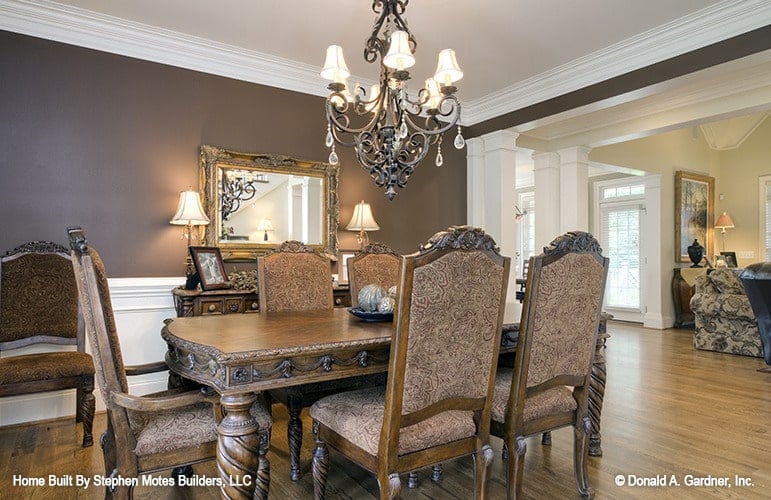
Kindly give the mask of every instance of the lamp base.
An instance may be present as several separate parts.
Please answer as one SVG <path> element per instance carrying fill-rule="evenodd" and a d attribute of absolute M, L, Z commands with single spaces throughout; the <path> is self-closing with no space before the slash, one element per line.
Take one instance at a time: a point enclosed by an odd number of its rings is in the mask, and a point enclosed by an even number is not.
<path fill-rule="evenodd" d="M 363 249 L 365 246 L 369 244 L 369 240 L 367 232 L 363 230 L 360 230 L 357 237 L 357 242 L 359 246 L 359 249 Z"/>

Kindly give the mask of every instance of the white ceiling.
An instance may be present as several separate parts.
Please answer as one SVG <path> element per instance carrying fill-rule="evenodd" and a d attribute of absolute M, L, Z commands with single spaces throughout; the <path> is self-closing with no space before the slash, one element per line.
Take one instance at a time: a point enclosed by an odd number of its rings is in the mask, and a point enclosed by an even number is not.
<path fill-rule="evenodd" d="M 482 1 L 415 0 L 407 6 L 405 17 L 417 41 L 416 65 L 411 71 L 416 86 L 434 70 L 439 49 L 453 47 L 466 76 L 457 84 L 463 107 L 462 123 L 470 125 L 770 24 L 771 0 L 486 0 Z M 375 19 L 370 0 L 223 0 L 0 0 L 0 28 L 63 42 L 318 95 L 326 95 L 326 83 L 318 75 L 327 44 L 341 44 L 354 81 L 366 83 L 377 78 L 377 69 L 363 60 L 363 47 Z M 688 126 L 771 109 L 771 50 L 518 127 L 523 147 L 550 149 L 579 144 L 596 146 Z"/>

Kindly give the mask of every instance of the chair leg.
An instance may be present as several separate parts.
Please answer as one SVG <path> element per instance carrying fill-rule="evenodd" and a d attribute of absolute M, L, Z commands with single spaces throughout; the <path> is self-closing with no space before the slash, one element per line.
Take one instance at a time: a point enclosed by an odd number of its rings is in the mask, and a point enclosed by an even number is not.
<path fill-rule="evenodd" d="M 589 445 L 589 436 L 591 428 L 591 420 L 588 416 L 583 418 L 579 425 L 575 426 L 574 433 L 574 473 L 579 493 L 582 498 L 594 498 L 594 492 L 589 483 L 586 460 L 588 455 Z"/>
<path fill-rule="evenodd" d="M 295 397 L 289 397 L 287 403 L 289 415 L 287 430 L 287 434 L 290 456 L 290 479 L 295 482 L 301 478 L 300 459 L 300 455 L 303 433 L 302 422 L 300 418 L 300 414 L 302 410 L 302 399 Z"/>
<path fill-rule="evenodd" d="M 480 452 L 475 453 L 474 457 L 475 477 L 475 499 L 482 500 L 486 498 L 487 486 L 487 475 L 489 467 L 493 460 L 494 453 L 491 446 L 487 445 L 484 445 Z"/>
<path fill-rule="evenodd" d="M 270 481 L 270 465 L 267 456 L 270 440 L 270 431 L 259 433 L 258 462 L 258 467 L 255 482 L 255 490 L 253 495 L 253 499 L 267 499 L 268 497 Z"/>
<path fill-rule="evenodd" d="M 524 465 L 524 458 L 527 448 L 526 441 L 524 436 L 515 436 L 515 442 L 511 445 L 515 445 L 515 453 L 511 454 L 511 447 L 509 447 L 509 459 L 507 465 L 506 477 L 507 495 L 507 499 L 512 500 L 522 497 L 522 484 Z"/>
<path fill-rule="evenodd" d="M 441 464 L 436 464 L 432 466 L 432 471 L 431 480 L 434 482 L 439 482 L 441 481 L 443 477 L 442 466 Z"/>
<path fill-rule="evenodd" d="M 391 473 L 387 475 L 378 474 L 377 480 L 378 480 L 380 494 L 379 497 L 382 500 L 399 498 L 401 490 L 401 481 L 399 475 L 396 473 Z"/>
<path fill-rule="evenodd" d="M 314 451 L 312 462 L 312 468 L 314 492 L 314 500 L 323 500 L 325 496 L 329 464 L 329 457 L 326 444 L 319 437 L 318 422 L 313 421 L 313 432 L 316 438 L 316 447 Z"/>
<path fill-rule="evenodd" d="M 76 421 L 82 422 L 83 428 L 83 438 L 82 447 L 88 447 L 93 445 L 93 422 L 95 411 L 95 398 L 93 394 L 94 386 L 94 376 L 87 375 L 82 377 L 81 387 L 76 389 L 76 398 L 77 402 L 76 417 Z"/>
<path fill-rule="evenodd" d="M 418 475 L 416 471 L 412 471 L 408 473 L 408 478 L 407 487 L 410 489 L 414 489 L 418 487 L 419 483 L 418 479 Z"/>
<path fill-rule="evenodd" d="M 547 446 L 552 444 L 552 438 L 551 433 L 552 432 L 548 431 L 542 434 L 542 445 L 547 445 Z"/>

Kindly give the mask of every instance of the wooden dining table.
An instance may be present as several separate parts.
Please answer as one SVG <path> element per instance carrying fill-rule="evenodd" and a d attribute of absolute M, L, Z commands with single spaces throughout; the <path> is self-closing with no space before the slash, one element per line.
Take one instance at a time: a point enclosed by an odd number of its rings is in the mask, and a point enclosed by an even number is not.
<path fill-rule="evenodd" d="M 174 373 L 212 388 L 219 394 L 224 415 L 218 427 L 217 461 L 222 495 L 226 498 L 267 497 L 269 479 L 257 474 L 259 459 L 257 452 L 259 447 L 258 424 L 250 413 L 251 406 L 257 401 L 260 392 L 270 389 L 387 371 L 393 322 L 367 322 L 353 316 L 344 307 L 335 309 L 298 312 L 201 316 L 167 319 L 161 333 L 168 346 L 166 362 Z M 601 410 L 605 381 L 604 361 L 599 340 L 592 377 L 596 369 L 602 379 L 595 382 L 594 398 L 595 412 L 590 411 L 593 437 L 599 443 L 599 412 L 596 407 L 597 399 Z M 516 329 L 510 323 L 502 333 L 501 354 L 513 355 L 516 348 Z M 504 318 L 513 318 L 516 312 L 508 311 Z"/>

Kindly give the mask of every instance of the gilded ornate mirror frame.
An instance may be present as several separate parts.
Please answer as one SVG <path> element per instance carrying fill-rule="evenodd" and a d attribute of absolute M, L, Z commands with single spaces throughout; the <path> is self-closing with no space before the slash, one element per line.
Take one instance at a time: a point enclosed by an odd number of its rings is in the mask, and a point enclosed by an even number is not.
<path fill-rule="evenodd" d="M 201 195 L 206 213 L 211 222 L 208 226 L 200 226 L 204 232 L 203 240 L 207 246 L 216 246 L 220 248 L 223 259 L 227 261 L 252 260 L 276 247 L 280 242 L 263 243 L 255 241 L 223 241 L 220 236 L 222 197 L 219 181 L 221 169 L 236 169 L 268 174 L 283 174 L 321 178 L 323 187 L 323 212 L 320 244 L 308 243 L 312 247 L 323 253 L 333 256 L 337 254 L 338 198 L 337 189 L 339 168 L 326 163 L 301 160 L 282 155 L 245 153 L 237 152 L 203 144 L 200 149 L 200 177 Z"/>

